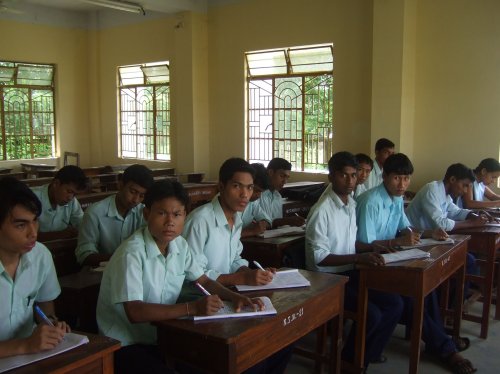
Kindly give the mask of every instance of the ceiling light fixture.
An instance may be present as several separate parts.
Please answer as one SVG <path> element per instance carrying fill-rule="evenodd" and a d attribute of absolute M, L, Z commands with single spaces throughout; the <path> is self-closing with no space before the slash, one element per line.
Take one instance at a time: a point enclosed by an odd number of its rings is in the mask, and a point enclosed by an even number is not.
<path fill-rule="evenodd" d="M 114 0 L 79 0 L 89 4 L 120 10 L 140 14 L 145 15 L 145 11 L 142 5 L 136 3 L 124 1 Z"/>

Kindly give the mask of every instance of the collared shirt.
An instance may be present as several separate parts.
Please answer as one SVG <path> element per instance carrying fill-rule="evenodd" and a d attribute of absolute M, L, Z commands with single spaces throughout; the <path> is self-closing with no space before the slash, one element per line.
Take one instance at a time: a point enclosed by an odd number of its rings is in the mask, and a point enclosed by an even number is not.
<path fill-rule="evenodd" d="M 32 190 L 41 202 L 42 206 L 42 211 L 39 220 L 39 232 L 48 232 L 61 231 L 67 229 L 70 225 L 76 228 L 80 226 L 84 213 L 76 197 L 75 197 L 67 204 L 63 206 L 57 205 L 55 209 L 53 208 L 49 198 L 48 190 L 49 184 L 33 188 Z"/>
<path fill-rule="evenodd" d="M 60 288 L 57 277 L 51 254 L 47 248 L 42 244 L 37 242 L 34 248 L 21 256 L 14 281 L 9 275 L 0 260 L 0 289 L 2 300 L 0 304 L 0 341 L 23 338 L 30 336 L 35 326 L 33 312 L 33 306 L 34 302 L 45 302 L 55 300 L 60 293 Z"/>
<path fill-rule="evenodd" d="M 452 230 L 455 225 L 455 221 L 465 220 L 467 216 L 471 211 L 466 209 L 462 209 L 453 203 L 451 196 L 446 193 L 445 187 L 443 181 L 433 181 L 421 188 L 412 200 L 407 208 L 406 213 L 412 225 L 422 230 L 441 228 L 446 231 Z"/>
<path fill-rule="evenodd" d="M 357 236 L 357 240 L 364 243 L 371 243 L 375 240 L 386 240 L 395 238 L 398 230 L 402 230 L 411 225 L 404 212 L 404 207 L 403 198 L 399 196 L 389 196 L 384 184 L 382 184 L 364 193 L 356 200 L 356 219 L 358 227 Z"/>
<path fill-rule="evenodd" d="M 241 266 L 248 266 L 248 262 L 241 258 L 241 254 L 243 246 L 240 240 L 242 227 L 241 213 L 236 213 L 234 217 L 234 223 L 231 229 L 219 201 L 219 195 L 216 195 L 211 202 L 201 206 L 190 213 L 187 218 L 182 235 L 187 241 L 197 260 L 209 278 L 215 280 L 222 274 L 231 274 L 237 271 Z"/>
<path fill-rule="evenodd" d="M 249 202 L 241 217 L 244 228 L 248 226 L 253 222 L 265 221 L 272 225 L 272 221 L 265 211 L 261 208 L 260 203 L 260 199 Z"/>
<path fill-rule="evenodd" d="M 260 199 L 260 205 L 263 210 L 272 221 L 276 219 L 283 218 L 283 199 L 279 191 L 275 190 L 273 191 L 269 190 L 265 190 L 261 195 Z"/>
<path fill-rule="evenodd" d="M 340 255 L 355 254 L 355 249 L 356 233 L 357 229 L 356 224 L 356 204 L 350 195 L 348 198 L 348 203 L 345 205 L 338 195 L 330 188 L 328 192 L 324 194 L 312 208 L 308 215 L 306 229 L 306 265 L 308 270 L 338 273 L 352 269 L 353 265 L 331 266 L 319 266 L 318 264 L 331 254 Z"/>
<path fill-rule="evenodd" d="M 473 183 L 473 199 L 477 201 L 483 201 L 485 200 L 484 196 L 486 187 L 483 182 L 478 182 L 476 179 Z"/>
<path fill-rule="evenodd" d="M 116 195 L 112 195 L 99 202 L 92 205 L 86 210 L 79 232 L 78 239 L 78 244 L 75 253 L 78 261 L 81 265 L 87 256 L 98 253 L 112 254 L 124 240 L 128 238 L 138 228 L 143 227 L 146 223 L 143 217 L 143 204 L 140 204 L 130 210 L 124 219 L 119 213 L 116 206 Z"/>
<path fill-rule="evenodd" d="M 144 227 L 138 230 L 118 248 L 105 269 L 102 280 L 97 305 L 97 320 L 100 333 L 118 340 L 125 346 L 132 344 L 157 344 L 156 328 L 148 322 L 140 323 L 131 323 L 125 313 L 123 303 L 131 301 L 139 301 L 156 304 L 175 304 L 185 278 L 192 281 L 198 279 L 203 275 L 203 271 L 194 259 L 186 241 L 179 236 L 169 243 L 167 257 L 161 253 L 148 228 Z"/>
<path fill-rule="evenodd" d="M 374 160 L 374 166 L 367 179 L 364 184 L 366 188 L 366 190 L 369 190 L 380 185 L 383 181 L 382 174 L 383 176 L 383 169 L 381 168 L 376 160 Z"/>
<path fill-rule="evenodd" d="M 356 199 L 363 193 L 367 191 L 367 189 L 365 185 L 363 184 L 358 184 L 357 186 L 356 184 L 355 190 L 353 192 L 354 199 Z"/>

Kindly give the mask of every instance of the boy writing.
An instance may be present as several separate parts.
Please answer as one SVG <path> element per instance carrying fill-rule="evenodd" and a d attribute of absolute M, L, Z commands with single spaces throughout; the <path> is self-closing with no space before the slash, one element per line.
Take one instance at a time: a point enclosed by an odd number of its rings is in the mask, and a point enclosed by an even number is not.
<path fill-rule="evenodd" d="M 41 203 L 33 192 L 23 183 L 13 178 L 3 178 L 0 182 L 0 194 L 2 201 L 0 208 L 0 287 L 4 299 L 0 305 L 0 358 L 22 354 L 35 353 L 53 348 L 60 343 L 69 328 L 64 322 L 57 322 L 54 316 L 54 309 L 53 300 L 61 293 L 51 254 L 46 247 L 36 241 L 38 229 L 38 217 L 41 211 Z M 44 323 L 38 316 L 34 316 L 34 305 L 38 305 L 47 316 L 53 321 L 54 327 Z"/>
<path fill-rule="evenodd" d="M 126 168 L 118 185 L 118 193 L 110 196 L 90 206 L 86 211 L 79 231 L 77 247 L 75 253 L 78 262 L 83 265 L 97 266 L 102 261 L 107 261 L 119 245 L 137 229 L 145 224 L 142 212 L 143 207 L 141 203 L 148 188 L 153 182 L 152 171 L 145 166 L 136 164 Z"/>

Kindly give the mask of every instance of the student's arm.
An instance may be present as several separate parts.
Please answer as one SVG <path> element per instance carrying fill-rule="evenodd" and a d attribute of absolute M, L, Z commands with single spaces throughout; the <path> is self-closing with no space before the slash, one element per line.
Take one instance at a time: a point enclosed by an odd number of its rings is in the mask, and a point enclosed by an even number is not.
<path fill-rule="evenodd" d="M 62 329 L 44 324 L 41 324 L 36 327 L 31 336 L 21 339 L 13 339 L 0 342 L 0 358 L 24 354 L 29 354 L 51 349 L 55 348 L 62 340 L 64 336 L 64 333 Z"/>
<path fill-rule="evenodd" d="M 242 229 L 241 238 L 256 236 L 266 231 L 270 226 L 268 222 L 264 220 L 259 221 L 251 223 L 251 224 Z"/>
<path fill-rule="evenodd" d="M 485 186 L 485 197 L 492 202 L 497 202 L 497 205 L 495 206 L 500 206 L 500 195 L 497 194 L 491 189 L 487 186 Z"/>
<path fill-rule="evenodd" d="M 462 221 L 456 221 L 455 224 L 454 228 L 457 229 L 467 228 L 474 227 L 482 226 L 486 223 L 488 222 L 488 218 L 482 215 L 479 215 L 473 212 L 471 212 L 467 215 L 467 219 Z"/>
<path fill-rule="evenodd" d="M 258 269 L 251 269 L 245 266 L 241 266 L 236 272 L 229 274 L 222 274 L 217 278 L 217 282 L 225 286 L 240 285 L 265 285 L 271 282 L 273 278 L 273 273 L 276 270 L 271 268 L 265 271 Z"/>
<path fill-rule="evenodd" d="M 489 201 L 480 201 L 474 200 L 473 195 L 473 189 L 471 184 L 468 189 L 466 195 L 465 193 L 462 197 L 464 207 L 468 209 L 478 209 L 496 207 L 500 207 L 500 195 L 495 194 L 489 187 L 485 186 L 485 196 Z"/>
<path fill-rule="evenodd" d="M 92 206 L 87 209 L 87 210 L 83 218 L 83 220 L 79 230 L 77 247 L 75 253 L 78 263 L 82 265 L 98 266 L 100 261 L 106 261 L 110 258 L 110 254 L 99 254 L 98 245 L 100 238 L 99 220 L 97 216 L 93 211 Z"/>
<path fill-rule="evenodd" d="M 384 265 L 385 263 L 384 258 L 380 254 L 373 252 L 365 252 L 363 253 L 359 253 L 347 255 L 336 255 L 332 254 L 328 255 L 325 259 L 318 264 L 320 266 L 338 266 L 351 264 L 378 265 Z"/>

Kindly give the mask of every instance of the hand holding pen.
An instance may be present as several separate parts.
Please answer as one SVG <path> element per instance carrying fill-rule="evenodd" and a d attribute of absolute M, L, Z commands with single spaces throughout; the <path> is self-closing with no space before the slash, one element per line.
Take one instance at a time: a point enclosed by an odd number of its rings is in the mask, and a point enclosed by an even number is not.
<path fill-rule="evenodd" d="M 200 283 L 196 282 L 195 281 L 195 285 L 206 297 L 200 299 L 193 303 L 194 309 L 192 314 L 197 315 L 212 315 L 218 312 L 219 310 L 224 308 L 224 304 L 218 295 L 211 295 L 210 292 L 205 289 Z"/>
<path fill-rule="evenodd" d="M 276 269 L 274 268 L 263 268 L 257 261 L 253 261 L 254 265 L 257 267 L 257 271 L 253 271 L 253 280 L 250 281 L 253 283 L 249 283 L 247 284 L 254 285 L 265 285 L 269 283 L 273 280 L 274 274 L 276 273 Z"/>
<path fill-rule="evenodd" d="M 41 321 L 37 326 L 30 337 L 23 340 L 21 344 L 24 344 L 24 353 L 35 353 L 46 350 L 52 349 L 58 345 L 64 338 L 66 331 L 66 325 L 63 323 L 57 323 L 57 326 L 48 318 L 38 305 L 34 305 L 34 310 Z"/>

